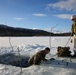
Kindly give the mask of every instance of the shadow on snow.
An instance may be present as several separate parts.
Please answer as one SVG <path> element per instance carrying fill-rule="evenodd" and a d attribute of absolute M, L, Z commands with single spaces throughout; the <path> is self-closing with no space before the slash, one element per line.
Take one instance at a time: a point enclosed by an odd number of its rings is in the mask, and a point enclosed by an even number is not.
<path fill-rule="evenodd" d="M 75 69 L 76 69 L 76 63 L 71 61 L 61 60 L 52 58 L 50 59 L 46 62 L 41 63 L 45 65 L 44 66 L 49 66 L 50 63 L 50 66 L 61 68 L 62 68 Z M 72 60 L 76 60 L 76 59 L 71 58 Z M 70 58 L 69 57 L 69 59 L 70 59 Z M 47 64 L 48 64 L 49 65 L 47 65 Z"/>

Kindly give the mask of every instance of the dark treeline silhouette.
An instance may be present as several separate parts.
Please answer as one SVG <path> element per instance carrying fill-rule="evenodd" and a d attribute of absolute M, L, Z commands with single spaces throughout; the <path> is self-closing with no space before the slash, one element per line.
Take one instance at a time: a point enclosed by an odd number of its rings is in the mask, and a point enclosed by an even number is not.
<path fill-rule="evenodd" d="M 21 28 L 15 27 L 11 27 L 6 25 L 0 24 L 0 36 L 70 36 L 70 32 L 68 33 L 57 33 L 59 34 L 55 33 L 55 34 L 47 31 L 36 29 L 32 30 L 34 29 Z"/>

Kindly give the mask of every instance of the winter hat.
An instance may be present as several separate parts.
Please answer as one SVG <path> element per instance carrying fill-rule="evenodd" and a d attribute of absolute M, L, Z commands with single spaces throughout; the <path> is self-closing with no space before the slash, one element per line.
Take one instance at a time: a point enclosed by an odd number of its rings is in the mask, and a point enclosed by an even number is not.
<path fill-rule="evenodd" d="M 76 18 L 76 15 L 72 15 L 71 18 L 71 20 L 75 18 Z"/>

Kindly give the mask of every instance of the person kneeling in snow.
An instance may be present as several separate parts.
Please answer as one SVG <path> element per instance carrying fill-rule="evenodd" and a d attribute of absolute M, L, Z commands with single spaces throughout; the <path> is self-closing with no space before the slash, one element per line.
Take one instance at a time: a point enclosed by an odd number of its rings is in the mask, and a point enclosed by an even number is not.
<path fill-rule="evenodd" d="M 50 51 L 50 48 L 46 47 L 45 49 L 38 52 L 29 59 L 28 64 L 27 66 L 36 65 L 40 65 L 41 61 L 44 60 L 42 61 L 47 61 L 47 59 L 45 59 L 46 53 L 47 55 Z"/>

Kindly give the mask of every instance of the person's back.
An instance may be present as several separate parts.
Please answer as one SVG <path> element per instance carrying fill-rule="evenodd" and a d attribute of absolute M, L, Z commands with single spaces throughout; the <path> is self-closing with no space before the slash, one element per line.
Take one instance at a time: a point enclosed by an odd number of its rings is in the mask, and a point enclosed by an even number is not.
<path fill-rule="evenodd" d="M 34 56 L 33 54 L 32 58 L 30 58 L 28 62 L 28 66 L 30 66 L 34 64 L 35 65 L 40 65 L 41 61 L 41 60 L 46 61 L 48 60 L 46 58 L 45 60 L 46 53 L 47 55 L 50 51 L 50 49 L 49 48 L 45 48 L 44 50 L 37 52 Z"/>

